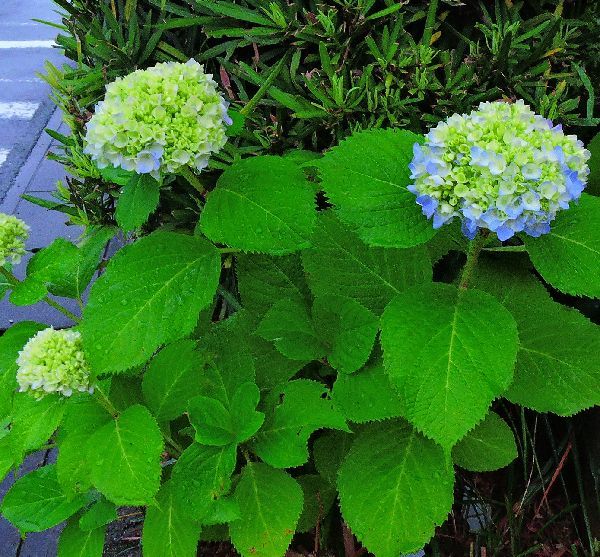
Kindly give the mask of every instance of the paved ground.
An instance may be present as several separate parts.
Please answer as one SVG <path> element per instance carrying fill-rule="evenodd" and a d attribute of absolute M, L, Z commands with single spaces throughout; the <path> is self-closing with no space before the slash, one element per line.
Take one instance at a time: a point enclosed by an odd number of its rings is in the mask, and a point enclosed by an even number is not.
<path fill-rule="evenodd" d="M 60 51 L 51 47 L 57 30 L 49 26 L 32 21 L 33 18 L 60 22 L 60 17 L 54 10 L 54 6 L 51 0 L 0 0 L 0 203 L 13 183 L 20 169 L 27 158 L 51 115 L 53 106 L 49 98 L 49 88 L 35 73 L 43 71 L 46 59 L 59 66 L 64 60 Z"/>
<path fill-rule="evenodd" d="M 52 143 L 44 128 L 58 129 L 61 125 L 61 117 L 49 97 L 50 87 L 35 74 L 43 71 L 46 59 L 59 66 L 66 62 L 60 50 L 52 47 L 57 29 L 35 22 L 31 18 L 60 22 L 60 16 L 55 12 L 52 0 L 0 0 L 0 211 L 17 215 L 28 223 L 31 228 L 28 249 L 42 248 L 59 235 L 74 239 L 80 234 L 77 229 L 65 226 L 65 216 L 45 210 L 22 200 L 23 192 L 49 198 L 58 180 L 65 176 L 61 166 L 46 159 L 46 155 Z M 58 326 L 70 325 L 60 313 L 43 304 L 22 308 L 13 307 L 6 299 L 0 302 L 0 329 L 6 328 L 15 322 L 30 319 Z M 16 276 L 22 276 L 25 268 L 24 263 L 15 270 Z"/>

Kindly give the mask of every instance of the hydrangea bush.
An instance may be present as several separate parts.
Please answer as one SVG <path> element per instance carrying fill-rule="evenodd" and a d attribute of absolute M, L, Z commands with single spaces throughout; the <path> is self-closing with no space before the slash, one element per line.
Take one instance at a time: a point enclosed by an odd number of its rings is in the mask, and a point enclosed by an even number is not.
<path fill-rule="evenodd" d="M 106 527 L 121 506 L 146 506 L 142 545 L 145 556 L 195 556 L 199 540 L 230 540 L 243 557 L 283 557 L 295 536 L 340 516 L 346 530 L 376 557 L 394 557 L 420 549 L 447 518 L 454 501 L 455 467 L 485 472 L 508 465 L 518 454 L 512 429 L 496 411 L 499 398 L 536 411 L 568 416 L 600 403 L 600 335 L 596 324 L 550 297 L 550 289 L 577 296 L 600 297 L 600 199 L 585 193 L 588 154 L 580 142 L 518 103 L 485 103 L 471 115 L 455 115 L 423 137 L 399 129 L 358 132 L 324 154 L 296 153 L 235 159 L 203 196 L 200 219 L 193 229 L 164 228 L 145 234 L 144 224 L 156 208 L 160 188 L 147 188 L 144 164 L 124 180 L 117 208 L 127 243 L 107 262 L 101 262 L 102 247 L 118 230 L 90 230 L 78 246 L 61 240 L 33 255 L 22 282 L 4 265 L 2 287 L 18 305 L 46 300 L 74 321 L 72 328 L 59 332 L 35 322 L 16 323 L 0 339 L 0 477 L 19 466 L 26 455 L 52 440 L 58 447 L 58 461 L 19 478 L 2 501 L 1 512 L 26 535 L 68 521 L 60 540 L 59 555 L 101 555 Z M 139 90 L 147 129 L 166 130 L 163 111 L 176 118 L 182 108 L 177 92 L 158 101 Z M 210 119 L 190 117 L 187 137 L 202 137 L 224 120 L 217 91 Z M 177 172 L 175 149 L 166 133 L 161 160 L 151 171 Z M 433 272 L 450 252 L 461 254 L 462 267 L 440 281 Z M 121 154 L 137 158 L 150 144 L 125 132 Z M 0 229 L 10 247 L 23 229 L 7 219 Z M 79 299 L 83 310 L 79 316 L 61 306 L 55 297 Z M 162 91 L 169 90 L 162 73 L 146 75 Z M 107 100 L 100 113 L 125 125 Z M 104 127 L 92 119 L 88 145 Z M 194 144 L 190 161 L 200 153 Z"/>

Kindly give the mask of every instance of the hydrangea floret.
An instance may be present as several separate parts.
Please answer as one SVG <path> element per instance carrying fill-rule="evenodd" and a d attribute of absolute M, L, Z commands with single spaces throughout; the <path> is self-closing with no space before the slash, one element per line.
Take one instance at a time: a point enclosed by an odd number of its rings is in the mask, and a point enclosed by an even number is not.
<path fill-rule="evenodd" d="M 18 264 L 25 253 L 25 243 L 28 237 L 29 227 L 21 220 L 11 215 L 0 213 L 0 267 L 8 263 Z"/>
<path fill-rule="evenodd" d="M 95 113 L 87 125 L 84 151 L 91 156 L 99 168 L 118 167 L 141 174 L 150 174 L 158 179 L 162 175 L 174 173 L 186 165 L 201 170 L 208 166 L 209 157 L 220 150 L 227 142 L 226 127 L 232 123 L 227 113 L 228 105 L 219 92 L 218 87 L 211 74 L 205 74 L 202 66 L 193 59 L 185 63 L 165 62 L 145 70 L 138 70 L 107 85 L 105 99 L 97 104 Z"/>
<path fill-rule="evenodd" d="M 49 328 L 39 332 L 27 342 L 17 359 L 18 368 L 17 373 L 17 380 L 20 392 L 31 391 L 36 398 L 41 398 L 50 393 L 58 393 L 68 397 L 77 391 L 82 392 L 94 392 L 90 384 L 90 370 L 85 360 L 80 333 L 71 329 L 59 330 Z"/>
<path fill-rule="evenodd" d="M 579 198 L 585 186 L 589 170 L 587 164 L 590 154 L 574 135 L 565 135 L 561 125 L 555 125 L 549 120 L 536 114 L 521 100 L 513 103 L 499 101 L 481 103 L 477 109 L 469 114 L 456 114 L 429 131 L 423 144 L 414 144 L 414 157 L 410 165 L 412 184 L 407 188 L 417 196 L 416 200 L 428 218 L 433 218 L 433 227 L 437 229 L 457 217 L 462 221 L 462 232 L 472 240 L 480 229 L 487 229 L 496 233 L 499 240 L 504 241 L 521 232 L 536 237 L 549 232 L 550 226 L 558 211 L 568 209 L 571 202 Z"/>

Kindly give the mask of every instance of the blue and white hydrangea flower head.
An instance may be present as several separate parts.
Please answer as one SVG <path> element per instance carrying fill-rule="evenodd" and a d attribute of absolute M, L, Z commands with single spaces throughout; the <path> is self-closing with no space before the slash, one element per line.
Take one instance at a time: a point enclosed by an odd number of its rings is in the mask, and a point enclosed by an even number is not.
<path fill-rule="evenodd" d="M 461 220 L 463 233 L 472 240 L 480 229 L 487 229 L 496 233 L 499 240 L 504 241 L 521 232 L 536 237 L 549 232 L 550 226 L 558 211 L 569 208 L 569 204 L 579 198 L 586 184 L 589 169 L 586 163 L 591 155 L 574 135 L 565 135 L 561 127 L 536 114 L 521 100 L 515 103 L 499 102 L 485 102 L 468 115 L 455 114 L 429 131 L 423 145 L 415 143 L 413 160 L 409 166 L 413 183 L 407 188 L 413 193 L 427 218 L 433 218 L 433 227 L 437 229 L 457 217 Z"/>
<path fill-rule="evenodd" d="M 149 173 L 158 179 L 162 175 L 175 173 L 184 166 L 190 166 L 200 171 L 208 165 L 209 157 L 223 148 L 227 140 L 226 126 L 233 124 L 227 112 L 229 105 L 219 92 L 218 87 L 211 74 L 205 74 L 202 66 L 193 59 L 184 64 L 172 62 L 160 63 L 146 70 L 138 70 L 107 85 L 105 99 L 97 104 L 95 113 L 87 125 L 84 150 L 96 163 L 99 168 L 118 167 L 141 174 Z"/>
<path fill-rule="evenodd" d="M 39 399 L 51 393 L 58 393 L 68 397 L 75 392 L 94 392 L 90 384 L 90 370 L 84 355 L 81 336 L 79 332 L 70 329 L 60 330 L 49 328 L 39 332 L 30 339 L 19 354 L 17 361 L 17 381 L 20 392 L 30 391 L 33 396 Z"/>
<path fill-rule="evenodd" d="M 29 227 L 20 219 L 11 215 L 0 213 L 0 266 L 4 265 L 8 262 L 14 264 L 18 264 L 23 256 L 26 252 L 25 243 L 28 237 Z"/>

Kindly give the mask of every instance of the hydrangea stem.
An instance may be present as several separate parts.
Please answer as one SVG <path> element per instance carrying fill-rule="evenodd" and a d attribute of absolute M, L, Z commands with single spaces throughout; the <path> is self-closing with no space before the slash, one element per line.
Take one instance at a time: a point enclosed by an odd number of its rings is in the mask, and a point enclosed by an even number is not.
<path fill-rule="evenodd" d="M 94 388 L 94 394 L 97 401 L 106 409 L 108 413 L 115 417 L 119 415 L 119 412 L 101 388 L 97 384 Z"/>
<path fill-rule="evenodd" d="M 185 178 L 188 183 L 198 191 L 201 195 L 205 195 L 208 191 L 204 187 L 200 181 L 190 168 L 184 165 L 179 171 L 181 176 Z"/>
<path fill-rule="evenodd" d="M 57 302 L 47 296 L 41 300 L 52 307 L 76 323 L 80 323 L 80 318 L 64 307 Z M 0 273 L 8 280 L 10 284 L 15 285 L 19 284 L 20 282 L 14 274 L 4 267 L 0 265 Z"/>
<path fill-rule="evenodd" d="M 467 289 L 478 261 L 481 252 L 487 240 L 488 235 L 487 231 L 480 231 L 474 239 L 469 244 L 467 254 L 467 260 L 463 270 L 459 285 L 459 289 Z"/>

